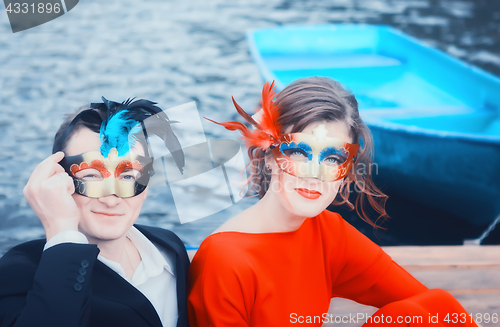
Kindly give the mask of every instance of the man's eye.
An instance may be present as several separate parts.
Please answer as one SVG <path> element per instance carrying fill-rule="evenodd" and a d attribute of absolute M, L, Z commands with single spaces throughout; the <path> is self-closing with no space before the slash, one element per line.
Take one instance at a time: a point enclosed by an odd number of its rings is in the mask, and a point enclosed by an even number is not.
<path fill-rule="evenodd" d="M 77 172 L 75 173 L 75 177 L 82 179 L 86 181 L 99 181 L 103 179 L 102 175 L 98 170 L 91 168 L 87 169 L 85 169 Z"/>
<path fill-rule="evenodd" d="M 119 175 L 119 180 L 127 182 L 135 181 L 140 177 L 140 173 L 138 170 L 132 169 L 127 169 Z"/>

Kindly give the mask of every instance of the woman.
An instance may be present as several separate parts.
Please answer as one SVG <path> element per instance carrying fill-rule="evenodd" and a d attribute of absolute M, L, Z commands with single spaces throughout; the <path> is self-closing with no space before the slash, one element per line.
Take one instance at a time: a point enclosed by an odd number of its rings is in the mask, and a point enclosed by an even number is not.
<path fill-rule="evenodd" d="M 148 147 L 148 137 L 155 134 L 162 138 L 182 170 L 184 158 L 178 141 L 170 127 L 171 120 L 151 101 L 141 100 L 116 103 L 103 98 L 104 102 L 92 104 L 67 117 L 55 136 L 53 154 L 39 164 L 33 172 L 24 190 L 24 195 L 45 228 L 46 240 L 36 240 L 21 244 L 8 251 L 0 260 L 0 327 L 47 326 L 55 327 L 80 326 L 188 326 L 186 299 L 186 281 L 189 262 L 183 243 L 170 231 L 158 228 L 134 225 L 147 194 L 153 159 Z"/>
<path fill-rule="evenodd" d="M 380 308 L 366 324 L 366 326 L 400 322 L 406 326 L 404 316 L 420 316 L 422 320 L 413 320 L 416 326 L 430 325 L 429 317 L 438 314 L 441 320 L 449 313 L 467 314 L 451 295 L 441 290 L 429 290 L 399 266 L 375 244 L 342 219 L 341 215 L 325 210 L 336 198 L 352 207 L 349 198 L 353 182 L 360 190 L 355 206 L 361 217 L 374 226 L 364 207 L 368 204 L 381 215 L 385 216 L 384 204 L 386 197 L 373 184 L 369 170 L 373 148 L 372 140 L 368 128 L 360 118 L 355 98 L 338 83 L 328 78 L 312 77 L 293 82 L 275 97 L 273 86 L 266 83 L 263 90 L 262 109 L 252 118 L 235 103 L 238 112 L 255 128 L 251 131 L 239 122 L 220 123 L 228 129 L 241 131 L 247 146 L 252 168 L 251 182 L 261 199 L 256 204 L 225 223 L 202 243 L 191 264 L 188 281 L 188 307 L 191 326 L 281 326 L 303 323 L 319 326 L 330 319 L 327 314 L 331 298 L 342 297 Z"/>

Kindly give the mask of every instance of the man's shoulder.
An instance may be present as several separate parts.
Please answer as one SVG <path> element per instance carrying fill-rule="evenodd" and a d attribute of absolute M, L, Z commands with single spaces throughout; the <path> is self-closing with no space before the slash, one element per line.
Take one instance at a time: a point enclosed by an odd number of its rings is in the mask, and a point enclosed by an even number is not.
<path fill-rule="evenodd" d="M 178 253 L 185 253 L 186 251 L 184 244 L 181 240 L 176 234 L 169 230 L 158 227 L 154 227 L 150 226 L 136 224 L 135 227 L 149 239 L 153 242 L 174 251 Z"/>
<path fill-rule="evenodd" d="M 20 245 L 15 246 L 6 252 L 0 259 L 0 270 L 5 264 L 22 263 L 26 264 L 30 263 L 37 264 L 40 260 L 46 240 L 44 239 L 38 239 L 34 240 L 19 244 Z"/>
<path fill-rule="evenodd" d="M 21 292 L 25 291 L 31 287 L 33 279 L 40 261 L 46 239 L 39 239 L 20 244 L 12 248 L 0 258 L 0 294 Z M 11 281 L 17 281 L 14 283 Z"/>

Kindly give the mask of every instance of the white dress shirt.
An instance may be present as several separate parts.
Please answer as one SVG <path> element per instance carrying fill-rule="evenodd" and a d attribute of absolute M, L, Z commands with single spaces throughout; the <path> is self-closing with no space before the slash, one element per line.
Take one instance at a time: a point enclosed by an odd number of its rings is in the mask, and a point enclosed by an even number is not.
<path fill-rule="evenodd" d="M 173 254 L 158 248 L 136 228 L 132 227 L 125 236 L 130 239 L 139 252 L 141 257 L 141 261 L 137 267 L 131 279 L 127 278 L 124 270 L 119 263 L 105 258 L 99 254 L 97 259 L 106 265 L 137 288 L 152 304 L 159 316 L 163 326 L 168 327 L 173 327 L 177 325 L 178 313 L 175 268 L 175 259 Z M 88 244 L 88 240 L 82 233 L 75 231 L 66 231 L 58 234 L 51 238 L 45 245 L 44 250 L 45 250 L 57 244 L 69 242 L 74 243 Z"/>

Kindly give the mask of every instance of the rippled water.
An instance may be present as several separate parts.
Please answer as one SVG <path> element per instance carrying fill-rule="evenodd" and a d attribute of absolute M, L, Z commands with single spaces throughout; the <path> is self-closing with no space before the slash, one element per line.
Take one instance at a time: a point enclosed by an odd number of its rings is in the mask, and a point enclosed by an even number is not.
<path fill-rule="evenodd" d="M 146 98 L 158 102 L 163 109 L 195 100 L 202 115 L 221 120 L 236 118 L 229 96 L 234 96 L 244 108 L 253 108 L 257 102 L 262 82 L 256 67 L 248 53 L 245 32 L 250 29 L 289 24 L 363 23 L 392 25 L 438 48 L 500 76 L 500 2 L 492 1 L 365 0 L 361 1 L 284 1 L 280 0 L 228 1 L 187 0 L 182 2 L 115 0 L 100 1 L 84 0 L 69 13 L 47 24 L 16 34 L 11 32 L 6 13 L 0 13 L 0 255 L 14 244 L 44 235 L 42 227 L 22 195 L 22 189 L 35 165 L 50 154 L 53 136 L 62 120 L 63 113 L 70 112 L 87 102 L 99 102 L 101 95 L 118 102 L 130 97 Z M 178 221 L 168 188 L 156 188 L 146 201 L 139 222 L 171 228 L 188 244 L 197 244 L 223 221 L 253 203 L 254 199 L 245 200 L 213 217 L 182 225 Z M 204 121 L 204 127 L 209 137 L 238 137 Z M 417 239 L 410 241 L 391 236 L 385 238 L 394 244 L 419 243 Z M 441 243 L 435 240 L 427 243 Z"/>

